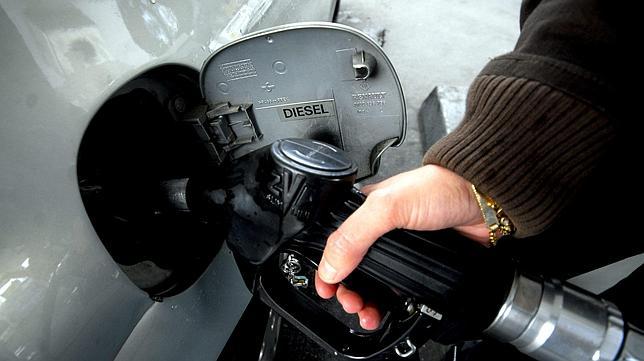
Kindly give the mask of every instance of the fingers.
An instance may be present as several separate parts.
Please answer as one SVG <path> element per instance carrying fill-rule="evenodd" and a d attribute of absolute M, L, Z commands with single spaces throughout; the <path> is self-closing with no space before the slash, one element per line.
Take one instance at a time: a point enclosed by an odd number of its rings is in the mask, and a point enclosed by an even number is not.
<path fill-rule="evenodd" d="M 351 314 L 358 313 L 359 321 L 362 328 L 366 330 L 374 330 L 378 328 L 381 321 L 381 317 L 379 309 L 374 304 L 370 303 L 365 304 L 361 296 L 342 285 L 339 285 L 337 293 L 337 298 L 345 311 L 346 312 Z"/>
<path fill-rule="evenodd" d="M 364 204 L 345 221 L 340 228 L 330 235 L 322 258 L 315 276 L 315 285 L 317 293 L 323 298 L 328 299 L 335 295 L 345 311 L 352 314 L 358 313 L 361 327 L 366 330 L 374 330 L 378 328 L 381 320 L 380 311 L 372 304 L 365 304 L 361 296 L 355 292 L 338 283 L 348 275 L 359 263 L 368 249 L 376 239 L 394 228 L 389 216 L 387 209 L 391 206 L 391 202 L 387 202 L 386 197 L 371 195 Z"/>
<path fill-rule="evenodd" d="M 329 284 L 322 281 L 319 276 L 317 272 L 316 271 L 315 278 L 315 284 L 316 290 L 319 296 L 325 299 L 329 299 L 333 297 L 335 295 L 338 288 L 338 285 L 334 284 Z"/>
<path fill-rule="evenodd" d="M 370 303 L 365 304 L 361 296 L 357 293 L 348 289 L 343 285 L 338 285 L 336 294 L 338 301 L 346 312 L 352 314 L 358 313 L 359 321 L 362 328 L 366 330 L 374 330 L 378 328 L 381 321 L 381 317 L 379 309 L 374 304 Z M 319 281 L 325 287 L 331 287 L 335 289 L 336 285 L 329 285 L 325 284 L 321 281 Z M 316 287 L 318 287 L 318 279 L 320 278 L 316 277 Z M 320 289 L 318 288 L 318 293 L 320 293 Z"/>
<path fill-rule="evenodd" d="M 342 306 L 345 312 L 352 314 L 362 311 L 365 306 L 361 296 L 355 292 L 348 289 L 343 285 L 339 285 L 337 291 L 336 295 L 339 302 Z"/>
<path fill-rule="evenodd" d="M 361 327 L 367 330 L 373 330 L 378 328 L 381 320 L 381 316 L 379 311 L 372 303 L 365 304 L 361 296 L 355 292 L 348 289 L 343 285 L 328 284 L 322 281 L 316 273 L 315 278 L 315 286 L 318 293 L 322 298 L 328 299 L 336 295 L 339 302 L 345 311 L 346 312 L 352 314 L 358 313 L 358 315 Z"/>
<path fill-rule="evenodd" d="M 362 310 L 358 312 L 361 327 L 366 330 L 374 330 L 378 328 L 381 320 L 381 316 L 378 309 L 375 305 L 371 304 L 367 304 Z"/>
<path fill-rule="evenodd" d="M 340 282 L 352 271 L 356 268 L 369 248 L 378 237 L 395 228 L 391 219 L 389 209 L 393 206 L 386 200 L 386 196 L 378 195 L 375 191 L 367 199 L 364 204 L 360 207 L 334 232 L 329 236 L 318 270 L 319 278 L 326 283 L 332 284 Z"/>

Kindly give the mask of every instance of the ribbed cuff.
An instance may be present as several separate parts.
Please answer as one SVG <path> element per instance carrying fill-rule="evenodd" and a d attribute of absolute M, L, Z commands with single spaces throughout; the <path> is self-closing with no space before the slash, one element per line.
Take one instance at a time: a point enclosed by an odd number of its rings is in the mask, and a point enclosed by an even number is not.
<path fill-rule="evenodd" d="M 533 80 L 570 95 L 577 99 L 583 100 L 601 112 L 613 117 L 616 110 L 617 96 L 616 90 L 612 85 L 596 75 L 574 64 L 538 55 L 512 52 L 497 57 L 488 63 L 482 70 L 479 75 L 499 75 Z"/>
<path fill-rule="evenodd" d="M 544 231 L 568 203 L 583 180 L 591 171 L 614 136 L 613 126 L 606 116 L 584 102 L 542 83 L 528 79 L 493 75 L 481 75 L 473 82 L 468 95 L 466 114 L 460 126 L 429 149 L 424 158 L 424 163 L 438 164 L 459 174 L 474 184 L 479 190 L 493 199 L 501 206 L 517 228 L 516 237 L 531 236 Z"/>

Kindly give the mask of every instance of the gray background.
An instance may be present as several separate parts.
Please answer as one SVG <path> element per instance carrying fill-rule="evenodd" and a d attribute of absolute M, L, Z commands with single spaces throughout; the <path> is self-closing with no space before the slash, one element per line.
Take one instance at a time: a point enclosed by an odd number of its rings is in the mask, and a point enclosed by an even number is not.
<path fill-rule="evenodd" d="M 458 86 L 467 87 L 489 59 L 512 50 L 519 34 L 519 18 L 520 0 L 488 0 L 484 1 L 466 0 L 421 0 L 401 1 L 379 0 L 341 0 L 337 21 L 364 31 L 379 42 L 391 60 L 401 80 L 407 104 L 408 126 L 407 139 L 402 146 L 385 152 L 379 174 L 367 183 L 382 179 L 397 173 L 417 167 L 420 163 L 424 152 L 420 140 L 418 121 L 418 111 L 423 101 L 435 86 Z"/>

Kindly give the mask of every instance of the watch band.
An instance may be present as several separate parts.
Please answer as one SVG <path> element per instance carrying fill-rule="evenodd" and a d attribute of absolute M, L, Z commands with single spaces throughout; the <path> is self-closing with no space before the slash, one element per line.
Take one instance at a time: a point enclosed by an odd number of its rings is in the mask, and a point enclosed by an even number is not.
<path fill-rule="evenodd" d="M 495 246 L 499 239 L 505 236 L 511 235 L 515 232 L 515 228 L 511 221 L 505 214 L 502 208 L 492 199 L 478 192 L 478 191 L 474 185 L 472 185 L 473 192 L 483 216 L 484 221 L 488 228 L 489 232 L 489 239 L 490 245 Z"/>

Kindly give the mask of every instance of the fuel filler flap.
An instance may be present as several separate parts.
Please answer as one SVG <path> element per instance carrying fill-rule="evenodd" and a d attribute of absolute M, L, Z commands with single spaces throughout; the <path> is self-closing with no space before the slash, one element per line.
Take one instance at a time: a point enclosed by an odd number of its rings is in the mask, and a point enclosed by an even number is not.
<path fill-rule="evenodd" d="M 358 166 L 358 178 L 364 178 L 376 173 L 381 153 L 390 146 L 397 146 L 403 141 L 406 127 L 405 105 L 400 82 L 391 63 L 380 47 L 366 35 L 350 27 L 332 23 L 296 23 L 273 28 L 248 35 L 217 50 L 205 61 L 201 73 L 200 86 L 207 105 L 200 122 L 204 130 L 202 138 L 207 144 L 213 158 L 222 161 L 227 158 L 235 159 L 283 138 L 308 138 L 320 140 L 337 146 L 348 152 Z"/>

